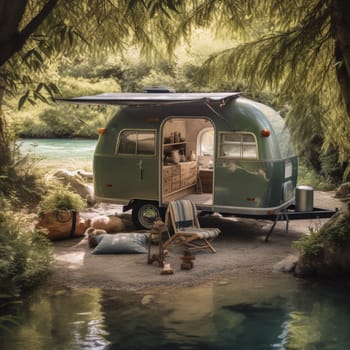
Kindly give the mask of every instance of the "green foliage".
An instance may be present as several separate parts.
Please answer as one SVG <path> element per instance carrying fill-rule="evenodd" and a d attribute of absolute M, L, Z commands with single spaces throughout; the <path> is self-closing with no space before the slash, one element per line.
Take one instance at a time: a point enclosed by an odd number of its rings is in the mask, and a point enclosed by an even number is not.
<path fill-rule="evenodd" d="M 59 84 L 62 95 L 66 97 L 89 95 L 106 92 L 129 91 L 142 91 L 147 87 L 155 85 L 164 85 L 172 87 L 177 91 L 194 91 L 209 90 L 209 86 L 201 85 L 194 79 L 195 73 L 199 70 L 200 62 L 194 64 L 191 52 L 181 53 L 180 63 L 174 62 L 160 61 L 156 64 L 144 61 L 133 49 L 123 57 L 107 56 L 106 58 L 100 57 L 85 58 L 82 56 L 78 59 L 72 60 L 66 59 L 57 69 L 55 74 L 60 75 Z M 91 108 L 66 104 L 57 104 L 49 106 L 42 104 L 38 104 L 34 106 L 27 106 L 20 111 L 15 111 L 16 100 L 13 99 L 11 116 L 14 122 L 13 124 L 18 134 L 22 137 L 80 137 L 97 138 L 97 128 L 106 125 L 111 114 L 115 112 L 115 108 L 102 106 Z"/>
<path fill-rule="evenodd" d="M 12 314 L 11 309 L 11 307 L 15 306 L 15 305 L 20 303 L 20 301 L 15 300 L 13 296 L 14 295 L 6 294 L 1 294 L 0 297 L 0 332 L 4 330 L 8 332 L 11 328 L 11 326 L 14 326 L 18 324 L 18 320 L 16 316 Z"/>
<path fill-rule="evenodd" d="M 262 1 L 246 0 L 235 1 L 235 5 L 229 0 L 217 1 L 195 1 L 181 17 L 178 31 L 173 37 L 170 47 L 174 48 L 182 36 L 189 37 L 197 26 L 214 27 L 219 35 L 238 40 L 219 52 L 213 53 L 206 61 L 200 74 L 204 84 L 214 84 L 217 80 L 234 82 L 241 81 L 254 93 L 263 90 L 275 92 L 277 105 L 285 107 L 287 122 L 291 129 L 294 140 L 301 150 L 308 148 L 315 135 L 321 136 L 322 143 L 318 155 L 314 152 L 313 157 L 331 151 L 336 154 L 336 160 L 341 165 L 336 169 L 344 173 L 344 181 L 350 173 L 350 141 L 348 137 L 350 126 L 349 90 L 350 82 L 349 72 L 344 68 L 349 66 L 349 56 L 340 46 L 347 47 L 347 36 L 341 31 L 348 32 L 343 26 L 345 22 L 339 22 L 343 14 L 341 9 L 348 9 L 345 0 L 328 1 L 310 0 L 291 4 L 285 1 L 271 0 Z M 339 176 L 331 171 L 329 176 Z M 322 160 L 316 158 L 319 167 Z"/>
<path fill-rule="evenodd" d="M 349 213 L 345 214 L 338 215 L 332 225 L 326 225 L 325 229 L 320 228 L 320 235 L 321 235 L 323 239 L 339 244 L 345 241 L 346 241 L 350 240 L 350 217 Z"/>
<path fill-rule="evenodd" d="M 345 175 L 346 165 L 339 162 L 337 153 L 331 146 L 328 150 L 323 153 L 321 153 L 319 158 L 321 165 L 321 169 L 320 174 L 325 178 L 328 183 L 333 183 L 339 186 L 347 176 Z"/>
<path fill-rule="evenodd" d="M 50 270 L 52 262 L 52 255 L 50 243 L 43 234 L 35 230 L 31 230 L 29 218 L 25 218 L 22 213 L 16 213 L 9 209 L 4 200 L 0 200 L 0 204 L 2 208 L 0 215 L 0 294 L 6 294 L 15 295 L 25 288 L 30 288 L 34 286 L 46 277 Z"/>
<path fill-rule="evenodd" d="M 77 137 L 98 138 L 97 129 L 105 125 L 113 109 L 102 106 L 98 108 L 78 108 L 74 105 L 60 104 L 52 104 L 50 105 L 39 103 L 34 106 L 27 106 L 18 112 L 16 109 L 16 98 L 10 99 L 11 108 L 9 115 L 12 119 L 12 125 L 16 132 L 21 137 Z M 62 93 L 66 97 L 95 94 L 107 91 L 119 91 L 121 87 L 112 79 L 107 79 L 102 80 L 96 77 L 90 79 L 82 78 L 75 78 L 70 76 L 60 78 L 60 86 Z"/>
<path fill-rule="evenodd" d="M 19 151 L 19 146 L 13 142 L 10 147 L 11 155 L 11 162 L 5 167 L 0 167 L 0 197 L 7 198 L 11 203 L 19 208 L 28 207 L 32 207 L 36 205 L 40 199 L 41 196 L 44 191 L 44 186 L 40 178 L 40 172 L 36 165 L 35 160 L 27 156 L 22 156 Z"/>
<path fill-rule="evenodd" d="M 350 241 L 350 213 L 340 213 L 330 220 L 324 225 L 320 228 L 315 229 L 311 227 L 308 235 L 301 237 L 298 241 L 294 242 L 294 246 L 304 255 L 309 256 L 316 256 L 322 254 L 323 248 L 327 245 L 341 245 L 342 243 Z"/>
<path fill-rule="evenodd" d="M 108 91 L 112 92 L 116 92 L 120 91 L 120 87 L 118 83 L 112 78 L 104 77 L 102 80 L 97 71 L 97 74 L 88 78 L 83 77 L 67 76 L 61 76 L 59 82 L 61 93 L 65 96 L 88 95 L 92 95 Z M 93 62 L 90 63 L 93 64 Z"/>
<path fill-rule="evenodd" d="M 333 190 L 337 187 L 336 186 L 338 183 L 328 177 L 323 176 L 318 172 L 317 172 L 312 168 L 306 165 L 305 163 L 301 162 L 298 166 L 298 184 L 307 185 L 312 187 L 317 190 L 324 191 L 328 191 Z"/>
<path fill-rule="evenodd" d="M 58 65 L 52 65 L 51 76 L 60 76 L 57 80 L 62 96 L 68 97 L 75 96 L 90 95 L 105 92 L 140 92 L 151 85 L 163 85 L 173 87 L 177 92 L 196 91 L 205 91 L 227 89 L 232 90 L 232 83 L 219 79 L 215 84 L 207 85 L 202 84 L 197 77 L 201 64 L 213 49 L 218 50 L 226 45 L 227 41 L 217 39 L 208 31 L 201 30 L 195 33 L 187 48 L 181 46 L 176 52 L 176 56 L 171 60 L 161 60 L 153 62 L 141 57 L 138 49 L 134 47 L 130 48 L 122 55 L 106 54 L 95 57 L 81 54 L 73 59 L 66 58 Z M 65 104 L 58 104 L 49 109 L 41 104 L 41 106 L 28 106 L 21 111 L 11 113 L 19 133 L 23 137 L 53 137 L 71 136 L 86 137 L 95 137 L 97 128 L 105 125 L 111 113 L 116 109 L 102 107 L 96 108 L 78 107 Z M 68 114 L 73 118 L 67 118 Z"/>
<path fill-rule="evenodd" d="M 166 54 L 166 46 L 162 43 L 166 42 L 169 36 L 163 29 L 169 29 L 173 26 L 170 20 L 172 13 L 176 13 L 178 5 L 183 7 L 182 1 L 178 2 L 168 1 L 164 7 L 163 1 L 125 1 L 91 0 L 84 2 L 77 0 L 65 0 L 61 1 L 49 0 L 44 5 L 41 1 L 24 2 L 17 6 L 5 6 L 0 15 L 0 22 L 9 24 L 0 28 L 1 32 L 0 41 L 2 49 L 0 53 L 0 80 L 5 86 L 7 94 L 19 96 L 19 90 L 22 95 L 19 99 L 19 108 L 27 103 L 34 104 L 39 101 L 46 101 L 58 94 L 57 83 L 57 77 L 46 74 L 49 67 L 55 59 L 78 58 L 84 54 L 99 56 L 103 51 L 120 52 L 134 44 L 138 44 L 142 52 L 153 57 L 160 57 Z"/>
<path fill-rule="evenodd" d="M 309 235 L 305 236 L 304 236 L 294 243 L 294 245 L 303 255 L 312 256 L 316 256 L 320 254 L 321 253 L 324 246 L 319 236 L 315 231 L 310 231 Z"/>
<path fill-rule="evenodd" d="M 77 194 L 69 190 L 68 187 L 62 186 L 64 185 L 57 184 L 53 189 L 49 190 L 48 194 L 43 198 L 39 204 L 39 207 L 42 212 L 52 211 L 59 210 L 70 210 L 81 211 L 86 205 L 85 201 Z"/>

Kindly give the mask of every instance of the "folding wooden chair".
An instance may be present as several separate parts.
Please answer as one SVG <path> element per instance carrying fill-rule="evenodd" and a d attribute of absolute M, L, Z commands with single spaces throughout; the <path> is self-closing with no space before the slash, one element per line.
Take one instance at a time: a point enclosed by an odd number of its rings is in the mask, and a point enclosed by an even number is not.
<path fill-rule="evenodd" d="M 171 223 L 174 233 L 163 245 L 163 249 L 171 245 L 186 245 L 189 250 L 205 249 L 209 249 L 212 253 L 216 253 L 216 251 L 210 242 L 220 234 L 220 230 L 217 228 L 201 228 L 198 220 L 196 206 L 191 200 L 177 200 L 169 203 L 166 215 L 165 223 L 168 227 Z"/>

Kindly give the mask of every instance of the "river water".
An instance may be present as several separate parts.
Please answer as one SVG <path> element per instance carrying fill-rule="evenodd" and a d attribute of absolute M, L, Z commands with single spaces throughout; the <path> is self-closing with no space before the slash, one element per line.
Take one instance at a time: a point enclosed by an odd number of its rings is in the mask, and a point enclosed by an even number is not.
<path fill-rule="evenodd" d="M 0 318 L 5 311 L 15 316 L 15 323 L 5 323 L 5 328 L 0 327 L 0 350 L 75 349 L 229 349 L 246 350 L 275 349 L 298 350 L 350 350 L 350 282 L 326 282 L 306 281 L 278 273 L 269 277 L 239 278 L 231 280 L 222 280 L 201 286 L 150 292 L 125 292 L 115 290 L 54 288 L 46 286 L 25 298 L 21 304 L 14 305 L 12 309 L 0 309 Z M 91 161 L 96 140 L 50 140 L 32 139 L 21 141 L 21 149 L 34 157 L 41 157 L 61 163 L 63 158 L 75 162 L 79 160 Z"/>
<path fill-rule="evenodd" d="M 93 154 L 94 150 L 97 140 L 83 139 L 19 139 L 18 142 L 22 153 L 25 154 L 29 153 L 31 156 L 36 157 L 43 159 L 54 160 L 59 161 L 63 159 L 77 159 L 88 160 L 92 159 Z"/>
<path fill-rule="evenodd" d="M 26 299 L 22 305 L 17 306 L 17 324 L 0 333 L 0 348 L 4 350 L 35 349 L 185 349 L 229 349 L 246 350 L 265 349 L 346 350 L 350 349 L 350 303 L 349 298 L 350 286 L 348 282 L 339 284 L 298 280 L 290 276 L 279 275 L 251 279 L 223 280 L 201 286 L 155 292 L 128 292 L 94 289 L 59 289 L 38 291 Z"/>
<path fill-rule="evenodd" d="M 44 166 L 50 168 L 65 168 L 71 170 L 75 170 L 79 168 L 86 168 L 86 170 L 92 170 L 92 163 L 93 155 L 97 140 L 92 139 L 19 139 L 17 142 L 20 148 L 21 155 L 28 155 L 31 160 L 37 165 L 41 167 Z"/>

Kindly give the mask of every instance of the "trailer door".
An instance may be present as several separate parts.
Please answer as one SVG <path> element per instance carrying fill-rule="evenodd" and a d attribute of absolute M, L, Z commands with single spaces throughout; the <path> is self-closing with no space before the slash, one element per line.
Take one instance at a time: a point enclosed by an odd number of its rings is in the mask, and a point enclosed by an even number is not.
<path fill-rule="evenodd" d="M 252 133 L 248 132 L 234 132 L 228 131 L 219 133 L 219 144 L 218 157 L 216 161 L 215 186 L 215 205 L 230 207 L 254 207 L 258 206 L 267 186 L 266 184 L 268 180 L 264 177 L 264 171 L 262 171 L 260 162 L 257 161 L 258 155 L 256 136 Z"/>
<path fill-rule="evenodd" d="M 120 134 L 117 144 L 116 157 L 117 155 L 116 169 L 113 170 L 118 172 L 118 178 L 121 179 L 120 183 L 115 185 L 118 189 L 118 194 L 119 198 L 132 199 L 137 199 L 156 200 L 158 197 L 158 165 L 156 153 L 156 130 L 136 130 L 124 129 Z"/>

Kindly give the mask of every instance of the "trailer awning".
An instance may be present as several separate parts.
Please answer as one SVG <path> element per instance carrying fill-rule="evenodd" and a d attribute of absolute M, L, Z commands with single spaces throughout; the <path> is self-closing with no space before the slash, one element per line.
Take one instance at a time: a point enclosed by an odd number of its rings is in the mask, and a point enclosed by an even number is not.
<path fill-rule="evenodd" d="M 97 95 L 71 98 L 56 98 L 55 101 L 59 103 L 85 104 L 92 105 L 156 105 L 163 104 L 186 103 L 197 102 L 202 101 L 207 103 L 214 102 L 222 102 L 224 103 L 231 99 L 239 96 L 240 92 L 217 92 L 215 93 L 105 93 Z"/>

